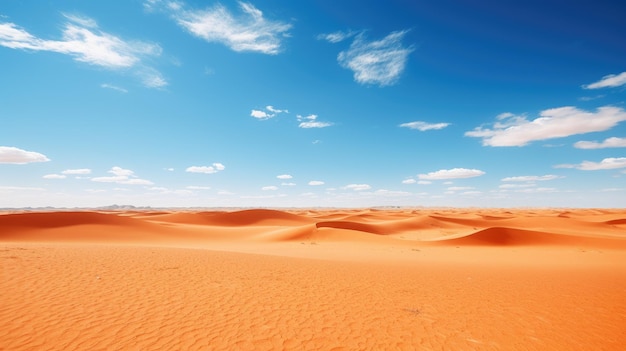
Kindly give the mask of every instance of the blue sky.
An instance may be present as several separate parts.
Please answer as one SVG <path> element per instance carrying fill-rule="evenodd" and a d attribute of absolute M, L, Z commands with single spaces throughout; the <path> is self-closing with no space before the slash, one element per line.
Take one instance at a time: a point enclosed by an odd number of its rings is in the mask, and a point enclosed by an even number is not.
<path fill-rule="evenodd" d="M 161 1 L 4 1 L 0 7 L 0 207 L 85 207 L 124 204 L 139 206 L 330 207 L 397 206 L 564 207 L 626 207 L 626 4 L 620 1 L 323 1 Z"/>

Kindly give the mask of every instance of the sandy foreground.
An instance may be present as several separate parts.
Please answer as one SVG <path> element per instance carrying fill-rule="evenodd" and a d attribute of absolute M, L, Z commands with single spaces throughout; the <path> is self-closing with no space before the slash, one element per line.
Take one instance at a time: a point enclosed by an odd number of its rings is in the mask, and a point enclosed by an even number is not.
<path fill-rule="evenodd" d="M 0 214 L 0 350 L 530 350 L 625 350 L 626 340 L 626 210 L 574 209 L 532 209 L 264 210 L 173 212 L 29 212 Z"/>

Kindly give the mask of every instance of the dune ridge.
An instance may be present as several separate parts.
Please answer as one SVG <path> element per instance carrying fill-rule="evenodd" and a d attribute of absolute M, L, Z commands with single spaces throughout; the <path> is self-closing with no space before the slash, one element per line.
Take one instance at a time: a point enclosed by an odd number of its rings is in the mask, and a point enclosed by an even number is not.
<path fill-rule="evenodd" d="M 228 240 L 260 239 L 266 241 L 291 241 L 314 237 L 320 240 L 344 240 L 355 237 L 345 231 L 359 232 L 366 235 L 384 237 L 391 241 L 409 241 L 417 245 L 581 245 L 622 248 L 626 247 L 626 213 L 620 210 L 608 211 L 548 211 L 528 210 L 515 212 L 510 210 L 487 213 L 455 210 L 451 211 L 405 210 L 383 211 L 370 209 L 337 211 L 318 211 L 249 209 L 237 211 L 205 211 L 191 212 L 165 211 L 146 213 L 136 212 L 101 212 L 87 211 L 10 213 L 0 215 L 1 240 L 42 240 L 46 241 L 65 240 L 114 242 L 118 240 L 151 242 L 151 232 L 156 238 L 167 239 L 174 244 L 189 241 L 210 243 L 213 239 Z"/>

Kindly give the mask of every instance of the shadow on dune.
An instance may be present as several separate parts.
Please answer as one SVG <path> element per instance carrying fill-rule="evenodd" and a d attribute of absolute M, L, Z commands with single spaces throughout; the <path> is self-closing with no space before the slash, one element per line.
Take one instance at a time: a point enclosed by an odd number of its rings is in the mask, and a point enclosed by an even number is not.
<path fill-rule="evenodd" d="M 556 245 L 565 245 L 574 246 L 578 245 L 602 247 L 626 248 L 626 240 L 569 235 L 557 234 L 546 232 L 503 227 L 490 227 L 465 236 L 446 237 L 430 242 L 445 245 L 491 246 L 533 246 Z"/>

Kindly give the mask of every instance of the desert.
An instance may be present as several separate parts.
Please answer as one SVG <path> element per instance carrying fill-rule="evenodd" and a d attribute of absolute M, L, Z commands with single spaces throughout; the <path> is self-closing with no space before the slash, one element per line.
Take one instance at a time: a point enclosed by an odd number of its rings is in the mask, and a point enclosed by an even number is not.
<path fill-rule="evenodd" d="M 619 209 L 295 209 L 285 210 L 251 209 L 227 211 L 90 211 L 8 212 L 0 215 L 1 268 L 0 350 L 309 350 L 621 350 L 626 340 L 626 211 Z"/>

